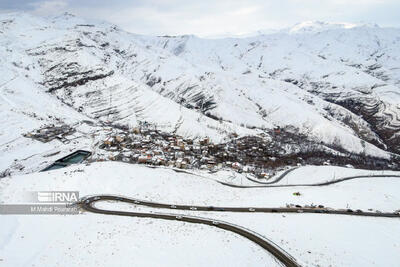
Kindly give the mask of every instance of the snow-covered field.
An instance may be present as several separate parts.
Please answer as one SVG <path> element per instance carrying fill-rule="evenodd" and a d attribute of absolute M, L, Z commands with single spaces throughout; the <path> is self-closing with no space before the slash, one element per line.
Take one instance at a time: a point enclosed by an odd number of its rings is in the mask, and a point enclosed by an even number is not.
<path fill-rule="evenodd" d="M 218 175 L 214 175 L 206 172 L 198 172 L 198 175 L 211 179 L 229 184 L 241 186 L 262 186 L 267 185 L 272 186 L 301 185 L 310 185 L 331 182 L 353 177 L 356 179 L 374 178 L 370 176 L 376 176 L 391 175 L 398 176 L 400 172 L 383 170 L 369 170 L 355 169 L 352 167 L 324 166 L 303 166 L 300 168 L 292 167 L 288 167 L 284 170 L 277 172 L 276 176 L 265 178 L 257 178 L 250 174 L 241 173 L 233 173 L 228 170 L 223 170 L 218 172 Z M 381 177 L 374 177 L 378 179 Z"/>
<path fill-rule="evenodd" d="M 261 248 L 252 242 L 225 231 L 203 226 L 174 222 L 156 220 L 120 217 L 99 216 L 92 214 L 60 216 L 51 215 L 29 216 L 2 216 L 1 245 L 0 255 L 2 266 L 126 266 L 219 266 L 227 264 L 231 266 L 273 266 L 277 265 L 272 257 Z"/>
<path fill-rule="evenodd" d="M 97 156 L 92 160 L 107 159 L 99 147 L 110 133 L 117 134 L 117 124 L 132 128 L 146 121 L 160 130 L 196 140 L 205 136 L 215 143 L 229 141 L 232 136 L 265 135 L 272 145 L 280 126 L 307 138 L 291 140 L 293 148 L 304 139 L 332 150 L 388 159 L 400 152 L 400 30 L 367 25 L 304 23 L 288 29 L 246 38 L 203 39 L 195 36 L 142 36 L 126 32 L 109 23 L 82 19 L 69 14 L 44 19 L 24 13 L 0 14 L 0 182 L 0 204 L 25 203 L 27 191 L 78 190 L 81 197 L 96 194 L 120 195 L 162 203 L 242 207 L 284 207 L 289 204 L 300 205 L 323 205 L 330 208 L 392 212 L 400 209 L 400 184 L 399 172 L 362 170 L 329 166 L 301 166 L 274 184 L 283 187 L 267 188 L 236 188 L 221 184 L 261 186 L 245 175 L 225 169 L 215 173 L 190 169 L 185 173 L 166 168 L 157 168 L 114 162 L 99 162 L 88 165 L 76 165 L 50 172 L 36 172 L 77 149 L 87 149 Z M 254 243 L 235 234 L 208 226 L 169 221 L 111 216 L 83 212 L 77 215 L 0 215 L 0 266 L 271 266 L 279 264 L 271 255 Z M 400 261 L 400 224 L 398 218 L 379 218 L 321 214 L 277 214 L 175 211 L 179 213 L 224 220 L 250 229 L 270 239 L 292 255 L 304 266 L 398 266 Z M 77 132 L 43 144 L 23 135 L 51 124 L 67 124 Z M 111 202 L 96 203 L 111 209 L 150 212 L 172 212 Z M 366 177 L 323 186 L 285 186 L 321 183 L 359 175 Z M 282 152 L 292 152 L 287 144 L 282 143 Z M 387 175 L 387 177 L 367 177 L 372 175 Z"/>
<path fill-rule="evenodd" d="M 231 233 L 209 227 L 184 223 L 83 213 L 78 215 L 1 215 L 0 260 L 7 266 L 39 265 L 43 266 L 96 264 L 100 266 L 131 265 L 150 266 L 159 265 L 212 266 L 271 266 L 277 263 L 270 255 L 251 242 Z M 400 207 L 399 188 L 400 178 L 372 178 L 349 181 L 322 187 L 270 188 L 241 189 L 224 186 L 209 178 L 183 173 L 177 173 L 169 169 L 153 169 L 143 166 L 112 162 L 105 162 L 88 165 L 77 165 L 55 171 L 8 177 L 0 180 L 1 203 L 20 203 L 26 201 L 26 191 L 78 190 L 81 196 L 97 194 L 114 194 L 165 203 L 247 207 L 281 207 L 288 203 L 304 205 L 313 203 L 335 208 L 369 209 L 393 212 Z M 249 214 L 185 211 L 175 212 L 223 220 L 240 225 L 257 232 L 272 240 L 291 254 L 304 266 L 397 266 L 400 259 L 400 225 L 397 218 L 378 218 L 315 214 Z M 316 182 L 319 176 L 332 177 L 333 173 L 342 176 L 373 173 L 361 170 L 326 167 L 305 166 L 292 172 L 288 177 L 296 177 L 296 182 L 307 181 L 311 175 Z M 171 213 L 171 210 L 160 210 L 110 202 L 97 203 L 102 208 Z M 296 191 L 301 192 L 301 196 L 293 196 Z"/>

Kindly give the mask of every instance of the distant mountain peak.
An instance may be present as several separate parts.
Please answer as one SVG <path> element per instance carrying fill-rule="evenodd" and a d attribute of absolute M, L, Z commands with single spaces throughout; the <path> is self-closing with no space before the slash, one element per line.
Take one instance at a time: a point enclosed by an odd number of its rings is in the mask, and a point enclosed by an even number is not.
<path fill-rule="evenodd" d="M 108 121 L 133 128 L 145 121 L 186 138 L 199 138 L 208 137 L 214 142 L 225 142 L 233 132 L 239 136 L 257 135 L 278 126 L 307 135 L 312 143 L 319 146 L 322 141 L 330 149 L 372 156 L 390 158 L 389 152 L 400 153 L 400 126 L 399 59 L 400 29 L 387 30 L 364 24 L 331 23 L 318 21 L 304 22 L 278 32 L 246 38 L 203 39 L 192 35 L 158 37 L 131 34 L 109 23 L 76 17 L 68 13 L 57 17 L 40 18 L 32 15 L 0 14 L 0 85 L 4 97 L 0 97 L 2 112 L 6 107 L 11 122 L 17 121 L 26 133 L 32 126 L 55 122 L 52 118 L 74 122 L 85 116 L 101 123 Z M 0 143 L 6 143 L 21 136 L 21 131 L 13 135 L 1 136 Z M 61 103 L 67 104 L 63 113 L 56 109 Z M 43 115 L 29 117 L 29 123 L 25 122 L 27 113 Z M 33 94 L 41 96 L 32 99 Z"/>
<path fill-rule="evenodd" d="M 366 26 L 362 24 L 346 23 L 337 23 L 318 21 L 306 21 L 304 22 L 298 23 L 296 24 L 292 27 L 287 30 L 288 32 L 292 34 L 301 33 L 315 33 L 324 31 L 328 30 L 341 29 L 349 29 L 357 27 Z"/>
<path fill-rule="evenodd" d="M 60 16 L 68 18 L 77 17 L 75 15 L 69 12 L 65 12 Z"/>

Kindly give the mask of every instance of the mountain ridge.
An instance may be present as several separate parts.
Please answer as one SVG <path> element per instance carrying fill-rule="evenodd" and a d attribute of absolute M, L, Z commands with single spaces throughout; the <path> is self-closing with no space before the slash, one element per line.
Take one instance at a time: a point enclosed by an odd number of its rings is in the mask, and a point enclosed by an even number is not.
<path fill-rule="evenodd" d="M 388 158 L 400 151 L 400 89 L 400 69 L 399 58 L 400 30 L 391 28 L 361 27 L 330 30 L 309 34 L 300 33 L 288 34 L 279 33 L 245 38 L 205 39 L 190 35 L 180 36 L 147 36 L 128 33 L 109 23 L 101 23 L 65 15 L 54 18 L 40 18 L 25 14 L 0 14 L 0 33 L 2 37 L 0 54 L 2 78 L 0 82 L 2 92 L 1 105 L 5 115 L 3 119 L 15 122 L 16 132 L 2 135 L 2 143 L 7 143 L 27 132 L 58 120 L 73 123 L 83 120 L 118 123 L 132 127 L 144 121 L 157 125 L 163 130 L 192 138 L 208 137 L 215 142 L 227 141 L 232 132 L 240 136 L 257 135 L 268 129 L 293 127 L 313 140 L 329 146 L 334 145 L 352 153 Z M 43 100 L 45 107 L 31 103 Z M 43 120 L 35 119 L 33 112 Z M 58 111 L 58 105 L 62 106 L 63 112 Z"/>

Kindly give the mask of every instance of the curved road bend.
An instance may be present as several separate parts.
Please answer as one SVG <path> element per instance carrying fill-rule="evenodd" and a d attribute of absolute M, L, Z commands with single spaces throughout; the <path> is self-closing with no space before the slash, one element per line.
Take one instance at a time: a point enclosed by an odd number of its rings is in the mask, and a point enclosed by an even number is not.
<path fill-rule="evenodd" d="M 79 203 L 82 209 L 90 212 L 103 214 L 136 217 L 142 217 L 160 219 L 182 221 L 192 223 L 203 224 L 216 227 L 236 233 L 256 243 L 269 252 L 278 260 L 286 266 L 300 266 L 292 256 L 271 241 L 252 231 L 242 227 L 225 222 L 198 217 L 177 214 L 147 213 L 121 211 L 105 210 L 94 207 L 94 203 L 107 200 L 123 202 L 150 207 L 167 209 L 186 210 L 211 211 L 228 212 L 251 212 L 274 213 L 307 213 L 332 214 L 377 217 L 400 218 L 400 213 L 363 212 L 359 210 L 355 211 L 349 209 L 345 210 L 336 210 L 325 208 L 314 208 L 296 207 L 278 208 L 224 207 L 202 206 L 178 205 L 158 203 L 110 195 L 99 195 L 82 199 Z M 243 186 L 216 181 L 221 184 L 233 187 L 244 188 L 288 187 L 303 186 L 321 186 L 333 184 L 353 179 L 366 178 L 400 177 L 400 175 L 383 175 L 361 176 L 346 177 L 331 181 L 313 184 L 275 185 Z M 281 180 L 289 173 L 296 169 L 294 168 L 285 172 L 270 183 L 275 183 Z"/>
<path fill-rule="evenodd" d="M 80 203 L 81 208 L 89 212 L 112 215 L 150 218 L 181 221 L 193 223 L 203 224 L 216 227 L 236 233 L 254 242 L 271 253 L 277 259 L 286 266 L 300 266 L 293 257 L 271 241 L 260 235 L 245 228 L 222 221 L 178 214 L 148 213 L 119 211 L 99 209 L 94 206 L 95 202 L 109 200 L 122 202 L 156 208 L 181 210 L 231 212 L 250 212 L 273 213 L 307 213 L 330 214 L 377 217 L 400 218 L 400 213 L 356 212 L 349 210 L 335 210 L 324 208 L 298 208 L 294 207 L 286 208 L 268 208 L 234 207 L 193 206 L 187 205 L 177 205 L 152 202 L 118 196 L 108 195 L 98 195 L 82 199 Z"/>
<path fill-rule="evenodd" d="M 256 185 L 238 185 L 220 181 L 216 180 L 215 181 L 223 185 L 232 187 L 241 188 L 263 188 L 284 187 L 290 187 L 319 186 L 324 186 L 355 179 L 359 179 L 378 178 L 400 178 L 400 175 L 357 175 L 359 176 L 354 176 L 346 177 L 334 180 L 323 182 L 312 184 L 291 184 L 281 185 L 283 184 L 276 185 L 272 184 Z M 276 181 L 271 182 L 276 184 Z"/>
<path fill-rule="evenodd" d="M 345 177 L 329 181 L 312 184 L 284 184 L 286 185 L 280 184 L 276 185 L 274 184 L 280 181 L 293 171 L 300 167 L 295 167 L 285 171 L 279 176 L 275 180 L 268 182 L 263 182 L 255 180 L 246 176 L 247 179 L 253 182 L 260 184 L 261 185 L 238 185 L 225 182 L 203 176 L 199 174 L 193 173 L 183 170 L 175 169 L 171 169 L 178 173 L 184 173 L 212 180 L 220 184 L 231 187 L 240 188 L 264 188 L 285 187 L 292 187 L 315 186 L 324 186 L 338 183 L 350 180 L 357 179 L 380 178 L 400 178 L 400 175 L 391 175 L 387 174 L 379 175 L 361 175 Z M 156 166 L 152 168 L 157 168 Z"/>
<path fill-rule="evenodd" d="M 153 202 L 113 195 L 95 195 L 97 196 L 92 196 L 85 199 L 81 202 L 81 206 L 85 209 L 86 206 L 94 204 L 97 201 L 102 201 L 107 200 L 123 202 L 141 206 L 164 209 L 181 210 L 202 211 L 225 212 L 233 212 L 250 213 L 254 212 L 261 213 L 310 213 L 325 214 L 348 215 L 354 216 L 375 217 L 396 218 L 400 218 L 400 213 L 378 212 L 354 211 L 350 209 L 334 209 L 313 207 L 315 208 L 307 207 L 279 207 L 275 208 L 271 207 L 223 207 L 207 206 L 185 205 L 181 205 L 169 204 Z"/>
<path fill-rule="evenodd" d="M 84 210 L 95 213 L 113 215 L 137 217 L 170 220 L 181 221 L 191 223 L 202 224 L 216 227 L 235 233 L 252 241 L 266 250 L 285 266 L 290 267 L 298 267 L 300 266 L 293 257 L 273 242 L 258 234 L 252 231 L 240 226 L 221 221 L 192 216 L 188 216 L 177 214 L 147 213 L 133 212 L 121 211 L 107 210 L 96 208 L 93 204 L 98 201 L 111 200 L 119 201 L 139 205 L 151 204 L 151 202 L 142 202 L 138 200 L 130 199 L 122 197 L 106 195 L 99 196 L 93 196 L 85 199 L 79 204 Z M 163 205 L 161 204 L 153 203 L 156 205 Z"/>
<path fill-rule="evenodd" d="M 276 183 L 280 181 L 287 175 L 293 171 L 299 168 L 300 167 L 294 167 L 285 171 L 274 180 L 273 181 L 265 182 L 259 181 L 251 178 L 246 175 L 246 178 L 250 181 L 255 182 L 253 183 L 263 184 L 265 185 L 272 184 Z"/>

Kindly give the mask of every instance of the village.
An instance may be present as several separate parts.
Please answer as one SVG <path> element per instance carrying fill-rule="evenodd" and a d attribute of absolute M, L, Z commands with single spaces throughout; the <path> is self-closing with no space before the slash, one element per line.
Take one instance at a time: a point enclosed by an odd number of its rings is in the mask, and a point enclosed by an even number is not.
<path fill-rule="evenodd" d="M 311 140 L 299 132 L 296 128 L 290 127 L 267 129 L 254 136 L 239 136 L 234 133 L 229 134 L 225 142 L 216 144 L 206 137 L 193 139 L 185 138 L 174 133 L 159 130 L 156 125 L 141 121 L 138 126 L 134 127 L 105 123 L 98 125 L 99 129 L 97 137 L 91 151 L 84 151 L 91 155 L 87 158 L 87 162 L 104 161 L 121 161 L 136 164 L 144 164 L 152 166 L 164 166 L 182 169 L 199 169 L 214 172 L 225 169 L 229 169 L 241 173 L 246 173 L 261 179 L 268 179 L 289 166 L 312 165 L 333 165 L 369 169 L 382 169 L 388 166 L 394 169 L 399 169 L 398 158 L 388 160 L 349 153 L 334 144 L 330 145 Z M 45 143 L 57 140 L 67 145 L 73 140 L 77 138 L 75 126 L 64 125 L 48 125 L 40 129 L 24 134 L 24 136 Z M 58 168 L 61 163 L 57 162 L 46 168 Z M 328 150 L 333 149 L 337 150 L 335 154 Z"/>
<path fill-rule="evenodd" d="M 267 179 L 288 166 L 315 165 L 335 165 L 371 169 L 379 169 L 388 165 L 380 159 L 342 152 L 332 156 L 327 147 L 309 140 L 295 129 L 279 128 L 268 130 L 255 136 L 238 137 L 235 133 L 230 134 L 227 142 L 216 144 L 212 143 L 209 138 L 190 139 L 171 133 L 160 131 L 155 126 L 142 121 L 139 126 L 131 129 L 124 127 L 114 127 L 115 132 L 111 134 L 99 145 L 100 149 L 109 153 L 104 160 L 119 161 L 157 166 L 166 166 L 184 169 L 201 169 L 213 172 L 223 169 L 231 169 L 240 173 L 249 173 L 260 179 Z M 393 166 L 398 166 L 392 159 Z"/>
<path fill-rule="evenodd" d="M 276 160 L 275 158 L 266 156 L 267 147 L 269 142 L 267 138 L 255 137 L 248 137 L 241 139 L 237 139 L 237 135 L 232 134 L 231 138 L 232 142 L 221 144 L 213 144 L 209 138 L 194 139 L 188 139 L 172 133 L 158 131 L 155 127 L 142 122 L 139 127 L 135 127 L 129 131 L 119 131 L 118 134 L 108 136 L 100 146 L 101 149 L 112 153 L 107 159 L 132 163 L 174 167 L 182 169 L 200 169 L 212 171 L 229 168 L 234 170 L 240 173 L 244 172 L 253 174 L 260 178 L 268 178 L 274 174 L 276 170 L 266 167 L 263 163 Z"/>

